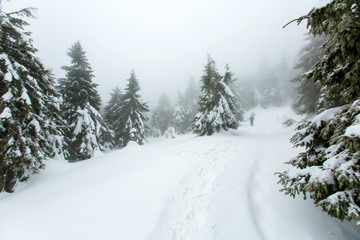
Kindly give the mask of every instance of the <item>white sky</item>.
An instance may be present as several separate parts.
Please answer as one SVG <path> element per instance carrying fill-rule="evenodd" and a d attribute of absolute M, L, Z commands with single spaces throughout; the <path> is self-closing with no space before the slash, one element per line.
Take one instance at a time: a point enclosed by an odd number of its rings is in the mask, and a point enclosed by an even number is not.
<path fill-rule="evenodd" d="M 37 0 L 2 0 L 3 10 L 8 12 L 26 7 L 37 7 L 36 19 L 30 21 L 29 30 L 33 32 L 34 45 L 39 49 L 38 55 L 46 67 L 51 68 L 57 78 L 63 77 L 65 73 L 60 67 L 71 63 L 66 53 L 73 43 L 78 40 L 82 43 L 95 75 L 94 81 L 100 85 L 98 89 L 105 105 L 109 98 L 109 94 L 117 85 L 123 89 L 133 67 L 139 80 L 144 100 L 156 104 L 161 92 L 167 92 L 175 100 L 177 91 L 183 92 L 191 76 L 198 80 L 201 76 L 208 51 L 215 60 L 218 68 L 221 72 L 227 62 L 235 75 L 251 75 L 258 69 L 261 62 L 266 59 L 268 66 L 276 65 L 285 54 L 292 65 L 302 45 L 306 28 L 304 23 L 298 26 L 294 23 L 283 30 L 282 26 L 291 20 L 309 12 L 319 1 L 318 0 L 182 0 Z"/>

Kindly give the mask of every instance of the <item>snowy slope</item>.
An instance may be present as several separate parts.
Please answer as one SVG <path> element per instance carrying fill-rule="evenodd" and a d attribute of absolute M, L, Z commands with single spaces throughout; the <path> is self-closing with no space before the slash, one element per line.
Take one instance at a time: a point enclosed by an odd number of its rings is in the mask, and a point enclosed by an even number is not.
<path fill-rule="evenodd" d="M 360 239 L 360 232 L 357 227 L 350 223 L 342 223 L 325 215 L 309 201 L 304 201 L 300 198 L 294 200 L 278 192 L 277 178 L 273 174 L 286 168 L 283 162 L 287 161 L 300 150 L 292 148 L 289 139 L 293 132 L 292 128 L 286 128 L 281 125 L 284 117 L 291 114 L 288 108 L 275 108 L 266 110 L 256 110 L 255 126 L 251 127 L 246 123 L 236 131 L 223 132 L 210 137 L 182 136 L 172 139 L 155 140 L 143 146 L 132 144 L 126 148 L 85 161 L 70 164 L 60 160 L 52 160 L 48 162 L 46 170 L 31 178 L 29 182 L 20 186 L 14 194 L 0 193 L 0 240 L 37 239 L 41 240 L 116 239 L 155 239 L 164 240 L 179 239 L 200 240 L 222 239 L 226 240 L 239 239 L 280 240 L 284 239 L 305 240 Z"/>

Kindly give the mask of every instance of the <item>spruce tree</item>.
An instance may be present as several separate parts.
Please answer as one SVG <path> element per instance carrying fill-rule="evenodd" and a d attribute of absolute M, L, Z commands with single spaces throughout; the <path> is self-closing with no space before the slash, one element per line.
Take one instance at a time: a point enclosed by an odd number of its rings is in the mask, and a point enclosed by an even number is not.
<path fill-rule="evenodd" d="M 262 80 L 259 87 L 260 95 L 260 103 L 261 107 L 266 108 L 272 106 L 277 107 L 282 106 L 285 102 L 286 98 L 286 94 L 285 93 L 280 86 L 280 83 L 278 78 L 270 72 L 266 75 L 268 76 Z"/>
<path fill-rule="evenodd" d="M 59 114 L 58 98 L 54 86 L 54 81 L 49 71 L 45 69 L 42 64 L 36 56 L 37 50 L 33 47 L 29 32 L 24 32 L 24 27 L 28 25 L 26 21 L 22 19 L 23 16 L 32 17 L 32 9 L 25 9 L 9 14 L 0 11 L 0 129 L 0 191 L 12 192 L 17 182 L 22 182 L 27 180 L 32 174 L 36 173 L 45 166 L 44 161 L 47 158 L 62 154 L 63 142 L 61 128 L 62 120 Z"/>
<path fill-rule="evenodd" d="M 226 68 L 224 77 L 217 72 L 215 61 L 208 55 L 208 61 L 205 67 L 202 79 L 201 96 L 198 102 L 198 112 L 195 117 L 193 127 L 193 132 L 201 136 L 206 135 L 211 135 L 221 129 L 227 130 L 231 128 L 236 129 L 239 125 L 236 115 L 238 111 L 235 106 L 234 101 L 234 95 L 229 86 L 232 80 L 228 66 Z"/>
<path fill-rule="evenodd" d="M 177 104 L 174 110 L 173 119 L 173 124 L 172 124 L 175 128 L 177 133 L 179 133 L 183 134 L 188 131 L 191 131 L 191 128 L 192 122 L 197 112 L 197 105 L 198 91 L 195 82 L 193 78 L 190 79 L 190 80 L 187 88 L 184 95 L 180 94 L 178 95 L 178 99 Z"/>
<path fill-rule="evenodd" d="M 122 131 L 120 135 L 121 137 L 121 144 L 123 148 L 131 141 L 137 142 L 139 144 L 143 144 L 145 137 L 145 131 L 148 127 L 145 123 L 148 119 L 145 115 L 149 110 L 147 104 L 142 101 L 139 94 L 140 88 L 138 81 L 136 78 L 134 70 L 132 70 L 127 86 L 125 89 L 125 93 L 122 95 L 121 102 L 121 118 L 120 120 Z"/>
<path fill-rule="evenodd" d="M 305 121 L 297 127 L 298 131 L 291 140 L 296 147 L 304 147 L 306 150 L 289 162 L 294 167 L 278 174 L 285 193 L 294 197 L 302 192 L 305 197 L 310 197 L 317 206 L 321 206 L 323 210 L 332 216 L 344 220 L 353 220 L 360 221 L 360 134 L 359 130 L 360 124 L 360 49 L 360 7 L 357 0 L 334 0 L 320 8 L 315 8 L 308 14 L 298 19 L 298 23 L 307 18 L 310 32 L 315 35 L 327 34 L 328 38 L 324 45 L 324 55 L 305 76 L 307 79 L 319 82 L 321 93 L 317 108 L 320 113 L 312 119 Z"/>
<path fill-rule="evenodd" d="M 308 34 L 306 38 L 308 42 L 305 47 L 301 50 L 300 61 L 294 68 L 299 69 L 304 73 L 301 74 L 292 81 L 297 84 L 296 89 L 298 93 L 298 97 L 293 101 L 292 105 L 292 109 L 298 114 L 305 114 L 307 115 L 316 113 L 316 106 L 320 96 L 320 89 L 319 85 L 314 82 L 314 79 L 306 79 L 306 73 L 320 60 L 323 53 L 322 46 L 326 39 L 326 35 L 315 36 Z"/>
<path fill-rule="evenodd" d="M 121 97 L 122 99 L 122 94 L 121 90 L 117 87 L 116 87 L 111 94 L 111 98 L 107 105 L 105 106 L 104 111 L 104 116 L 105 120 L 113 131 L 114 131 L 114 142 L 116 146 L 121 146 L 121 134 L 123 129 L 122 129 L 124 124 L 120 122 L 122 119 L 121 114 L 122 116 L 121 108 L 122 102 Z"/>
<path fill-rule="evenodd" d="M 168 96 L 164 93 L 162 93 L 159 100 L 158 104 L 156 108 L 153 112 L 151 122 L 153 127 L 157 128 L 161 131 L 161 135 L 163 135 L 168 128 L 172 125 L 173 115 L 173 110 L 171 107 L 170 101 Z"/>
<path fill-rule="evenodd" d="M 101 104 L 101 100 L 96 88 L 97 84 L 93 83 L 92 78 L 94 77 L 92 69 L 86 57 L 86 53 L 82 48 L 80 42 L 75 42 L 67 54 L 71 59 L 71 65 L 62 67 L 66 72 L 66 77 L 59 80 L 59 84 L 58 88 L 63 99 L 62 108 L 62 114 L 69 127 L 66 134 L 70 153 L 69 160 L 74 161 L 88 159 L 98 150 L 104 151 L 112 147 L 113 143 L 111 139 L 112 134 L 113 134 L 98 112 Z"/>

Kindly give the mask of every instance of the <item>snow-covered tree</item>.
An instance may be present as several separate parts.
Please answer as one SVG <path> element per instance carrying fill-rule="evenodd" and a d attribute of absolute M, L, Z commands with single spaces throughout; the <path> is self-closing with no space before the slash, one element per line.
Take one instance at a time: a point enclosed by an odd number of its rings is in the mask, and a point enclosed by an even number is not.
<path fill-rule="evenodd" d="M 262 80 L 261 83 L 259 87 L 260 95 L 260 103 L 261 107 L 266 108 L 272 106 L 278 107 L 283 105 L 284 104 L 286 99 L 286 95 L 282 88 L 280 87 L 280 83 L 278 79 L 276 77 L 269 73 L 268 77 Z"/>
<path fill-rule="evenodd" d="M 112 147 L 113 143 L 109 136 L 111 136 L 112 132 L 103 120 L 98 112 L 101 102 L 101 100 L 96 88 L 98 85 L 92 82 L 93 72 L 80 43 L 81 42 L 75 42 L 67 54 L 71 59 L 71 66 L 66 66 L 62 67 L 66 72 L 66 77 L 59 80 L 59 84 L 58 88 L 63 100 L 61 108 L 63 116 L 69 127 L 67 131 L 68 150 L 70 154 L 69 160 L 82 160 L 87 159 L 93 156 L 95 149 L 104 150 Z M 90 138 L 89 134 L 94 134 Z M 93 130 L 96 125 L 96 131 Z M 79 131 L 80 127 L 81 124 L 81 131 Z M 91 145 L 89 142 L 91 138 Z"/>
<path fill-rule="evenodd" d="M 23 9 L 23 10 L 9 14 L 0 11 L 0 191 L 12 192 L 15 186 L 18 181 L 22 182 L 27 180 L 32 174 L 37 173 L 40 169 L 44 167 L 44 159 L 63 154 L 63 140 L 60 126 L 63 122 L 59 114 L 59 101 L 54 86 L 54 81 L 49 71 L 45 69 L 43 65 L 35 55 L 37 50 L 33 47 L 29 32 L 24 32 L 24 27 L 28 25 L 26 21 L 21 16 L 32 17 L 32 9 Z"/>
<path fill-rule="evenodd" d="M 131 141 L 137 142 L 139 144 L 143 144 L 145 137 L 145 131 L 148 127 L 145 123 L 148 119 L 145 115 L 149 110 L 147 104 L 142 101 L 140 94 L 139 96 L 140 87 L 135 75 L 134 70 L 132 70 L 127 86 L 125 89 L 125 93 L 122 95 L 121 102 L 121 118 L 120 123 L 122 124 L 121 141 L 122 146 L 124 147 Z"/>
<path fill-rule="evenodd" d="M 106 121 L 114 132 L 114 141 L 116 146 L 121 146 L 121 136 L 124 124 L 120 122 L 122 121 L 122 119 L 121 115 L 122 115 L 121 109 L 122 99 L 121 101 L 122 95 L 121 91 L 120 89 L 116 87 L 111 95 L 111 98 L 107 105 L 105 106 L 104 111 L 104 117 Z"/>
<path fill-rule="evenodd" d="M 151 122 L 152 126 L 160 130 L 161 131 L 161 135 L 163 135 L 167 129 L 171 126 L 173 118 L 173 110 L 170 103 L 169 97 L 164 93 L 162 93 L 159 100 L 158 104 L 155 110 L 153 111 L 152 116 Z"/>
<path fill-rule="evenodd" d="M 190 131 L 191 129 L 192 122 L 197 112 L 197 106 L 198 92 L 194 79 L 190 79 L 190 81 L 184 95 L 180 94 L 179 93 L 177 104 L 174 110 L 173 119 L 173 124 L 172 124 L 175 128 L 176 132 L 179 133 L 183 134 L 187 131 Z"/>
<path fill-rule="evenodd" d="M 202 79 L 201 96 L 198 103 L 199 107 L 194 120 L 193 129 L 194 133 L 201 135 L 211 135 L 221 129 L 228 130 L 229 128 L 236 129 L 239 125 L 236 115 L 238 111 L 235 106 L 234 102 L 234 95 L 229 86 L 232 80 L 228 66 L 226 66 L 224 77 L 217 72 L 215 61 L 208 55 L 208 61 L 205 67 Z"/>
<path fill-rule="evenodd" d="M 360 221 L 360 122 L 360 29 L 360 7 L 357 0 L 334 0 L 319 8 L 315 8 L 308 14 L 298 19 L 298 23 L 307 18 L 310 32 L 315 35 L 327 34 L 328 38 L 324 45 L 324 55 L 305 76 L 309 80 L 313 79 L 319 83 L 321 90 L 321 95 L 317 107 L 321 112 L 311 120 L 306 121 L 297 128 L 298 132 L 293 136 L 292 141 L 295 146 L 305 147 L 305 151 L 301 153 L 288 163 L 294 167 L 287 171 L 278 174 L 285 193 L 294 196 L 301 193 L 314 200 L 315 204 L 332 216 L 344 220 L 353 220 Z"/>
<path fill-rule="evenodd" d="M 305 115 L 313 114 L 317 111 L 316 106 L 320 96 L 320 87 L 314 81 L 314 79 L 307 79 L 306 76 L 306 72 L 310 71 L 313 66 L 319 61 L 321 57 L 323 52 L 322 47 L 326 39 L 326 35 L 316 36 L 315 37 L 309 33 L 305 39 L 309 42 L 305 46 L 301 51 L 299 63 L 294 68 L 299 69 L 305 74 L 301 74 L 291 81 L 295 82 L 297 84 L 296 88 L 298 93 L 298 97 L 292 102 L 292 107 L 295 112 L 299 114 L 307 114 Z"/>
<path fill-rule="evenodd" d="M 97 88 L 98 84 L 94 83 L 92 80 L 94 76 L 93 71 L 87 59 L 86 54 L 81 45 L 79 41 L 76 41 L 69 50 L 67 54 L 71 59 L 71 66 L 64 66 L 61 68 L 67 72 L 65 78 L 59 79 L 59 84 L 58 88 L 61 95 L 63 99 L 62 110 L 66 118 L 73 122 L 74 120 L 73 118 L 79 107 L 82 109 L 89 103 L 92 107 L 99 111 L 101 103 L 101 99 L 98 93 Z"/>
<path fill-rule="evenodd" d="M 70 160 L 83 160 L 91 158 L 96 152 L 110 150 L 113 146 L 113 135 L 112 131 L 108 128 L 103 119 L 96 109 L 92 107 L 88 102 L 83 109 L 79 107 L 76 113 L 76 120 L 70 127 L 72 130 L 73 139 L 72 139 L 71 143 L 74 147 L 70 148 L 70 153 L 72 157 Z"/>

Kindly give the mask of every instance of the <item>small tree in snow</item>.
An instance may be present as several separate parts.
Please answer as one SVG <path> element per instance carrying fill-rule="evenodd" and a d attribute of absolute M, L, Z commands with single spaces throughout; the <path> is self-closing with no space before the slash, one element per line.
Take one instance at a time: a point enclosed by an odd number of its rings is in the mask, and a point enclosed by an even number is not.
<path fill-rule="evenodd" d="M 145 123 L 148 119 L 144 114 L 149 111 L 148 107 L 146 103 L 142 102 L 141 98 L 139 94 L 140 88 L 134 72 L 133 70 L 132 70 L 127 86 L 123 95 L 121 99 L 121 116 L 120 123 L 122 124 L 121 141 L 122 146 L 125 147 L 129 141 L 134 141 L 138 143 L 138 144 L 142 144 L 145 139 L 145 131 L 147 127 Z"/>
<path fill-rule="evenodd" d="M 24 16 L 31 17 L 32 13 L 31 9 L 25 9 L 8 15 L 0 11 L 0 121 L 0 191 L 13 192 L 15 184 L 19 181 L 26 181 L 32 173 L 37 173 L 40 169 L 44 167 L 44 160 L 49 157 L 53 157 L 57 155 L 62 155 L 63 140 L 61 134 L 60 127 L 62 120 L 59 114 L 58 97 L 55 91 L 52 75 L 44 67 L 35 54 L 38 51 L 32 46 L 32 41 L 28 32 L 24 32 L 24 26 L 29 25 L 18 16 Z"/>
<path fill-rule="evenodd" d="M 193 128 L 194 133 L 201 135 L 211 135 L 221 129 L 228 130 L 229 128 L 236 129 L 239 125 L 236 115 L 238 111 L 235 106 L 234 102 L 234 95 L 228 85 L 232 82 L 232 75 L 229 70 L 228 66 L 226 66 L 226 71 L 224 77 L 223 77 L 218 73 L 215 65 L 215 61 L 208 55 L 208 61 L 205 67 L 204 74 L 201 79 L 202 83 L 201 92 L 202 94 L 199 100 L 198 105 L 199 105 L 198 112 L 195 117 Z"/>

